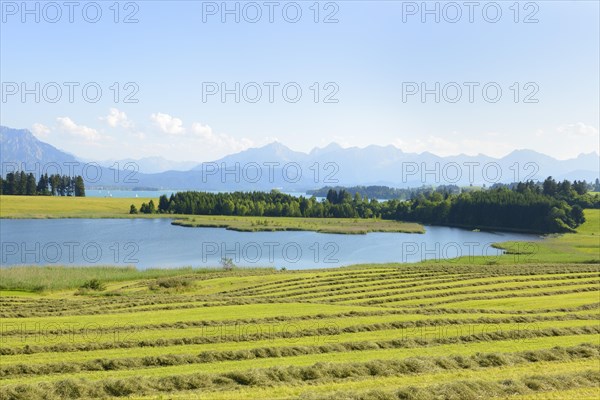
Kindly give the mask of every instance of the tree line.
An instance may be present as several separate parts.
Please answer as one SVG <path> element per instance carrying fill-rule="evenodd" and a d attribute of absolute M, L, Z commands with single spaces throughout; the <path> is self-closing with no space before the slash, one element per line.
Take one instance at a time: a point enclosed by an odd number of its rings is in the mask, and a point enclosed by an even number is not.
<path fill-rule="evenodd" d="M 85 186 L 82 176 L 77 176 L 73 177 L 66 175 L 52 174 L 54 175 L 42 174 L 37 181 L 33 173 L 26 174 L 23 170 L 19 172 L 8 172 L 4 178 L 0 177 L 0 194 L 7 195 L 20 195 L 33 196 L 37 195 L 68 196 L 74 196 L 81 197 L 85 196 Z"/>
<path fill-rule="evenodd" d="M 169 197 L 162 195 L 157 205 L 152 201 L 142 204 L 140 211 L 132 204 L 129 213 L 162 213 L 204 215 L 264 216 L 277 217 L 365 218 L 377 218 L 419 222 L 440 225 L 461 226 L 470 228 L 501 229 L 543 232 L 569 232 L 585 221 L 583 208 L 600 208 L 600 196 L 587 193 L 588 185 L 583 182 L 556 181 L 550 177 L 543 182 L 521 182 L 509 185 L 500 185 L 484 190 L 474 190 L 457 194 L 444 188 L 419 192 L 414 198 L 405 201 L 394 199 L 382 202 L 364 197 L 359 193 L 352 195 L 345 189 L 329 189 L 324 200 L 319 202 L 315 197 L 297 197 L 276 191 L 262 192 L 211 193 L 190 191 L 173 194 Z"/>
<path fill-rule="evenodd" d="M 600 208 L 600 195 L 587 193 L 590 188 L 595 189 L 595 185 L 591 185 L 584 181 L 565 181 L 559 182 L 549 177 L 542 182 L 527 181 L 508 184 L 498 184 L 486 190 L 474 190 L 456 195 L 447 195 L 433 191 L 427 194 L 422 194 L 406 202 L 397 203 L 394 219 L 442 225 L 459 226 L 471 228 L 520 230 L 548 233 L 553 232 L 571 232 L 585 221 L 583 208 Z"/>
<path fill-rule="evenodd" d="M 469 228 L 492 229 L 504 229 L 540 232 L 571 232 L 585 220 L 582 207 L 576 204 L 571 206 L 567 202 L 541 193 L 531 192 L 519 192 L 505 188 L 497 188 L 484 191 L 476 191 L 453 196 L 444 197 L 436 193 L 398 204 L 395 215 L 395 219 L 441 225 L 460 226 Z"/>
<path fill-rule="evenodd" d="M 319 189 L 306 191 L 308 195 L 319 197 L 326 197 L 333 191 L 337 192 L 341 191 L 348 192 L 353 194 L 358 193 L 364 198 L 385 200 L 394 199 L 401 199 L 405 200 L 413 198 L 422 193 L 425 194 L 434 190 L 445 193 L 458 194 L 462 191 L 458 185 L 442 185 L 435 188 L 431 186 L 424 186 L 416 188 L 394 188 L 386 186 L 374 185 L 372 186 L 354 186 L 350 187 L 334 186 L 326 186 Z"/>
<path fill-rule="evenodd" d="M 414 199 L 422 194 L 427 196 L 433 192 L 437 192 L 443 194 L 458 194 L 468 191 L 477 190 L 477 188 L 472 186 L 468 187 L 460 187 L 451 183 L 450 185 L 440 185 L 435 187 L 430 185 L 424 185 L 420 187 L 410 188 L 394 188 L 386 186 L 375 185 L 369 186 L 353 186 L 349 187 L 335 186 L 326 186 L 319 189 L 309 190 L 306 193 L 311 196 L 322 197 L 327 197 L 332 190 L 338 192 L 343 191 L 351 193 L 359 193 L 363 198 L 387 200 L 392 199 L 401 199 L 405 200 Z M 559 191 L 567 192 L 571 189 L 575 190 L 578 194 L 582 195 L 590 191 L 600 192 L 600 179 L 596 178 L 595 182 L 578 181 L 576 180 L 572 183 L 568 181 L 557 182 L 550 177 L 546 181 L 542 182 L 519 182 L 508 184 L 502 184 L 498 183 L 491 186 L 491 188 L 507 187 L 514 189 L 519 185 L 531 184 L 542 189 L 545 182 L 548 187 L 562 186 Z"/>

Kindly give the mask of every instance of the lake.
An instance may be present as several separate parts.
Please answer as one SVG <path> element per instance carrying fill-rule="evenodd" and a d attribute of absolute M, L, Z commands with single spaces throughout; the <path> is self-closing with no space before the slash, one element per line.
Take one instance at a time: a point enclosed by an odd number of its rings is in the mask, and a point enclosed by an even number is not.
<path fill-rule="evenodd" d="M 385 233 L 370 233 L 366 235 L 345 235 L 298 231 L 280 232 L 239 232 L 218 228 L 189 228 L 171 225 L 169 219 L 1 219 L 0 224 L 1 250 L 1 265 L 54 265 L 87 266 L 100 265 L 135 266 L 140 269 L 159 267 L 168 268 L 187 266 L 200 267 L 218 266 L 222 257 L 230 257 L 238 266 L 274 266 L 278 268 L 301 269 L 335 267 L 363 263 L 408 262 L 449 259 L 459 256 L 488 256 L 491 261 L 502 252 L 491 247 L 492 243 L 506 241 L 527 241 L 531 249 L 541 237 L 536 235 L 513 233 L 476 232 L 451 227 L 427 226 L 425 234 Z"/>

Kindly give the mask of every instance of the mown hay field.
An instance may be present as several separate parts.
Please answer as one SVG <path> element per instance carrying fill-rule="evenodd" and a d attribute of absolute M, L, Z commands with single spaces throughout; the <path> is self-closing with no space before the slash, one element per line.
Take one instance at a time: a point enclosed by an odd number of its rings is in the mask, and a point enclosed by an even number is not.
<path fill-rule="evenodd" d="M 420 264 L 416 265 L 371 266 L 311 271 L 183 271 L 177 276 L 157 276 L 110 283 L 96 291 L 62 290 L 19 296 L 8 291 L 0 298 L 2 333 L 0 347 L 0 399 L 128 398 L 145 399 L 358 399 L 596 398 L 600 381 L 600 266 L 596 264 L 546 264 L 511 266 Z"/>

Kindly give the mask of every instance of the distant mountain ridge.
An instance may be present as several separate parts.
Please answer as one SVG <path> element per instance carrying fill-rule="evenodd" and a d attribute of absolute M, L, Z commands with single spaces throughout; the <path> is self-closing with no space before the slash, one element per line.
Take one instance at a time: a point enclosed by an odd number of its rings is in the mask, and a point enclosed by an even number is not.
<path fill-rule="evenodd" d="M 4 126 L 0 126 L 0 161 L 3 163 L 16 163 L 20 165 L 22 163 L 30 164 L 39 163 L 59 163 L 59 164 L 78 161 L 75 156 L 58 149 L 51 145 L 38 140 L 29 130 L 23 129 L 12 129 Z"/>
<path fill-rule="evenodd" d="M 122 166 L 129 163 L 135 163 L 139 169 L 139 172 L 151 174 L 154 173 L 159 173 L 169 171 L 186 171 L 191 169 L 197 165 L 197 162 L 189 161 L 172 161 L 159 156 L 154 157 L 146 157 L 138 159 L 126 158 L 128 159 L 115 159 L 102 161 L 98 161 L 99 164 L 107 168 L 115 167 L 115 165 Z"/>
<path fill-rule="evenodd" d="M 343 148 L 335 143 L 322 148 L 315 148 L 308 153 L 295 151 L 278 142 L 274 142 L 264 146 L 245 150 L 214 161 L 197 164 L 166 160 L 161 157 L 151 157 L 140 160 L 119 160 L 121 168 L 127 162 L 139 163 L 137 172 L 128 174 L 129 179 L 124 179 L 122 173 L 117 180 L 111 163 L 101 161 L 101 177 L 84 176 L 87 185 L 98 186 L 107 185 L 128 188 L 141 186 L 183 190 L 269 190 L 276 188 L 287 191 L 302 191 L 328 186 L 379 185 L 402 188 L 426 185 L 491 185 L 497 182 L 508 183 L 525 179 L 542 180 L 551 175 L 558 180 L 566 179 L 594 181 L 600 174 L 600 156 L 596 153 L 581 154 L 575 158 L 567 160 L 557 160 L 549 156 L 530 150 L 516 150 L 501 158 L 495 158 L 483 155 L 472 156 L 464 155 L 441 157 L 431 153 L 406 153 L 392 145 Z M 39 140 L 27 130 L 0 127 L 0 154 L 4 169 L 5 163 L 66 163 L 78 161 L 76 157 Z M 174 168 L 189 168 L 189 170 L 174 170 Z"/>

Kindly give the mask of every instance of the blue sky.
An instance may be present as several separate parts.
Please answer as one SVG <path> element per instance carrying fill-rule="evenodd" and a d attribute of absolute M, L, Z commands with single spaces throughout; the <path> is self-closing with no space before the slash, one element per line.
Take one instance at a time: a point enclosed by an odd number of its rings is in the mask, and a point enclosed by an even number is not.
<path fill-rule="evenodd" d="M 21 2 L 2 2 L 1 49 L 2 125 L 30 129 L 41 139 L 87 159 L 161 156 L 171 159 L 206 161 L 240 150 L 277 140 L 296 150 L 304 151 L 336 141 L 344 146 L 393 145 L 410 152 L 428 151 L 442 155 L 465 153 L 502 156 L 515 149 L 529 148 L 563 159 L 599 149 L 599 6 L 597 1 L 573 1 L 505 2 L 477 2 L 471 23 L 465 2 L 427 2 L 429 8 L 438 7 L 439 23 L 433 14 L 422 15 L 421 2 L 368 1 L 318 2 L 319 22 L 315 23 L 315 1 L 275 2 L 272 24 L 264 2 L 227 2 L 227 7 L 240 9 L 240 23 L 236 23 L 232 14 L 222 23 L 222 2 L 178 1 L 119 2 L 119 23 L 115 23 L 114 1 L 98 2 L 103 14 L 96 23 L 86 22 L 82 10 L 86 6 L 88 20 L 95 17 L 95 6 L 79 2 L 70 24 L 66 6 L 56 23 L 47 22 L 57 16 L 53 8 L 43 9 L 45 2 L 27 2 L 32 10 L 38 3 L 40 22 L 34 22 L 35 14 L 22 15 Z M 231 88 L 239 81 L 241 99 L 237 104 L 232 93 L 223 100 L 218 94 L 203 98 L 203 91 L 213 83 Z M 97 102 L 86 101 L 80 89 L 89 82 L 103 90 Z M 438 81 L 440 101 L 436 104 L 434 95 L 407 95 L 408 88 L 434 88 Z M 35 91 L 35 82 L 40 83 L 40 102 L 31 94 L 21 98 L 22 84 Z M 281 89 L 287 84 L 291 98 L 299 86 L 303 93 L 295 103 L 285 100 Z M 261 100 L 252 104 L 254 82 L 263 90 Z M 64 82 L 76 82 L 72 104 Z M 54 90 L 53 81 L 61 87 L 62 97 L 53 104 Z M 255 24 L 246 20 L 254 17 L 257 4 L 263 15 Z M 124 96 L 135 91 L 136 104 L 124 102 Z M 273 102 L 269 102 L 267 82 L 273 82 Z M 473 102 L 468 101 L 469 87 L 465 82 L 473 82 Z M 452 102 L 458 85 L 463 94 L 459 101 Z M 123 23 L 125 16 L 132 13 L 136 23 Z M 325 95 L 334 93 L 335 103 L 324 102 Z M 323 23 L 326 16 L 332 14 L 337 23 Z M 448 21 L 457 16 L 455 4 L 462 14 L 456 23 Z M 284 17 L 291 21 L 301 9 L 299 21 L 291 24 Z M 484 85 L 489 89 L 487 100 L 481 91 Z M 493 102 L 497 86 L 503 93 Z M 526 16 L 539 22 L 524 23 Z M 119 99 L 114 98 L 115 88 L 119 86 Z M 318 86 L 319 102 L 313 101 Z M 241 92 L 248 83 L 246 97 Z"/>

